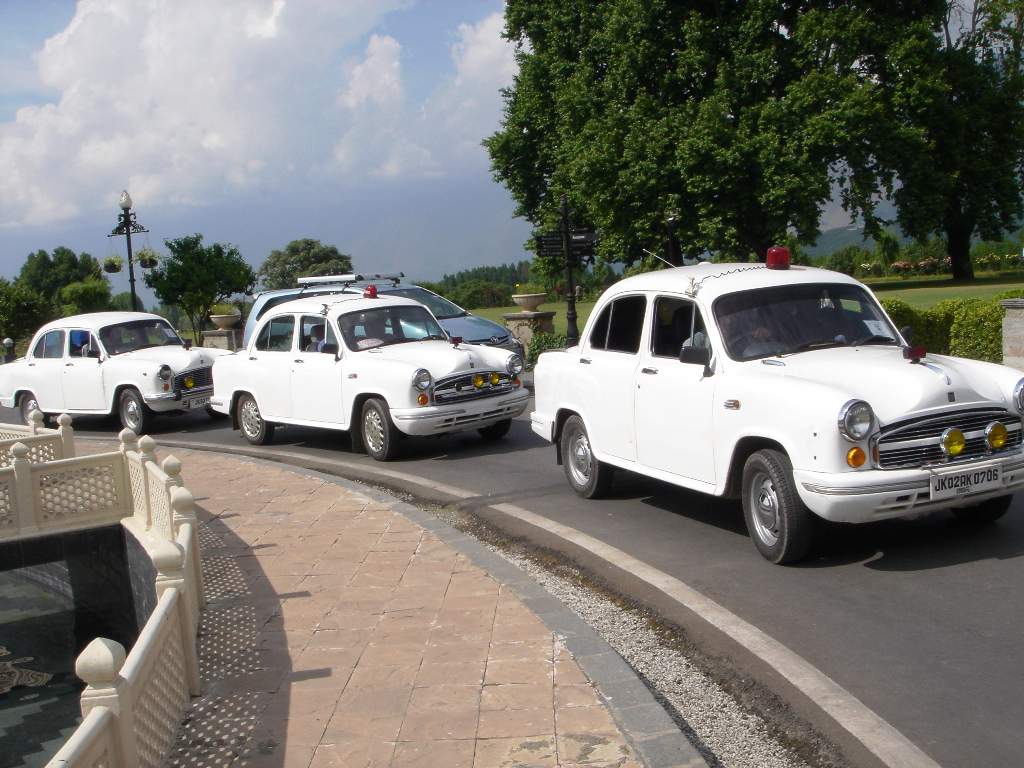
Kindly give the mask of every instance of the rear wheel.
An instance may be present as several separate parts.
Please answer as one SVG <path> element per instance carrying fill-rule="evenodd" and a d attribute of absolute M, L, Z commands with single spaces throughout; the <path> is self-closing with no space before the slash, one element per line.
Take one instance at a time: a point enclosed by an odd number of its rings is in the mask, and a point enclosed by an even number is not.
<path fill-rule="evenodd" d="M 479 434 L 487 441 L 494 441 L 503 438 L 510 430 L 512 423 L 512 419 L 506 419 L 478 430 Z"/>
<path fill-rule="evenodd" d="M 402 435 L 394 425 L 386 402 L 378 398 L 370 398 L 363 405 L 361 420 L 361 439 L 367 454 L 379 461 L 385 461 L 395 458 L 399 452 L 399 443 Z"/>
<path fill-rule="evenodd" d="M 744 467 L 742 497 L 744 516 L 749 534 L 760 553 L 771 562 L 778 564 L 795 562 L 806 556 L 812 541 L 813 514 L 800 500 L 793 480 L 791 463 L 783 452 L 765 449 L 754 453 L 748 458 Z"/>
<path fill-rule="evenodd" d="M 19 397 L 19 409 L 22 421 L 26 425 L 32 424 L 28 415 L 34 410 L 40 410 L 38 402 L 34 393 L 26 392 Z"/>
<path fill-rule="evenodd" d="M 577 494 L 584 498 L 599 498 L 607 492 L 611 485 L 614 468 L 597 459 L 594 455 L 585 426 L 581 418 L 574 414 L 568 418 L 563 428 L 559 446 L 563 467 L 569 484 Z"/>
<path fill-rule="evenodd" d="M 990 524 L 1001 518 L 1008 512 L 1012 502 L 1013 495 L 1008 495 L 990 499 L 969 507 L 952 509 L 952 512 L 957 519 L 965 523 L 980 525 Z"/>
<path fill-rule="evenodd" d="M 269 443 L 273 437 L 275 425 L 264 420 L 260 412 L 254 397 L 246 392 L 239 399 L 237 405 L 237 417 L 240 430 L 248 442 L 255 445 L 263 445 Z"/>
<path fill-rule="evenodd" d="M 141 395 L 137 390 L 129 388 L 122 392 L 119 399 L 119 414 L 122 426 L 138 435 L 142 435 L 148 432 L 151 426 L 154 414 L 146 405 Z"/>

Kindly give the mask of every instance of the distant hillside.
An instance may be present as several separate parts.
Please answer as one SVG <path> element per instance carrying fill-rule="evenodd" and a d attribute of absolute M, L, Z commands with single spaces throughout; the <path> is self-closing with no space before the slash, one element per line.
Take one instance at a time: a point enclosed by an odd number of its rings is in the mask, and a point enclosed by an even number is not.
<path fill-rule="evenodd" d="M 875 249 L 875 241 L 870 237 L 865 239 L 862 226 L 854 224 L 849 226 L 833 228 L 823 231 L 814 245 L 805 247 L 804 252 L 813 258 L 826 256 L 846 246 L 855 245 L 871 250 Z M 898 227 L 891 227 L 889 230 L 903 245 L 910 241 Z"/>

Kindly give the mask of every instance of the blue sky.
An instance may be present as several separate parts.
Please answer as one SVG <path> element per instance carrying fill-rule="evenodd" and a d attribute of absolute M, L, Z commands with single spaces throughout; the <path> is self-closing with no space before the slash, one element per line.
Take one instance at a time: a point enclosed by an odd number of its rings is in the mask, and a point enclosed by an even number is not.
<path fill-rule="evenodd" d="M 529 225 L 512 217 L 513 204 L 507 192 L 492 180 L 480 139 L 497 129 L 501 106 L 499 88 L 510 84 L 515 71 L 511 46 L 500 38 L 502 3 L 488 0 L 217 0 L 0 0 L 0 229 L 0 276 L 14 276 L 28 252 L 63 245 L 101 257 L 124 252 L 124 242 L 105 238 L 115 223 L 119 191 L 128 187 L 151 246 L 160 249 L 164 239 L 201 231 L 208 240 L 235 243 L 253 265 L 292 239 L 312 236 L 352 254 L 357 269 L 393 270 L 428 279 L 462 268 L 524 259 Z M 120 274 L 112 280 L 115 290 L 127 288 Z"/>

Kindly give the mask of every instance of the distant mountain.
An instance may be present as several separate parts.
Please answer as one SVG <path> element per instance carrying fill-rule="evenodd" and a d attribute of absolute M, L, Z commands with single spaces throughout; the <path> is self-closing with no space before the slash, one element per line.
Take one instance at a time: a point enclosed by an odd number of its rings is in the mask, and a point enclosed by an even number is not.
<path fill-rule="evenodd" d="M 823 231 L 814 245 L 804 247 L 804 253 L 813 258 L 824 257 L 846 246 L 855 245 L 871 250 L 875 249 L 875 240 L 870 237 L 865 238 L 862 225 L 852 224 L 847 226 L 834 228 Z M 903 244 L 910 241 L 898 227 L 892 227 L 888 230 Z"/>

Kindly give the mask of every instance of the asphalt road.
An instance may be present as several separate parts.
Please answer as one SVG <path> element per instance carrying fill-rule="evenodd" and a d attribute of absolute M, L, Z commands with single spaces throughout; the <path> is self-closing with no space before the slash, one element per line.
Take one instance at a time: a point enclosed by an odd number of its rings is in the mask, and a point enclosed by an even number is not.
<path fill-rule="evenodd" d="M 680 579 L 780 641 L 838 682 L 943 766 L 1012 766 L 1024 764 L 1024 654 L 1020 653 L 1024 631 L 1024 499 L 998 524 L 980 530 L 958 524 L 947 513 L 920 520 L 829 527 L 814 559 L 794 567 L 772 566 L 759 556 L 747 536 L 739 506 L 624 473 L 619 473 L 611 499 L 585 501 L 572 494 L 550 447 L 531 432 L 525 416 L 517 420 L 506 440 L 486 444 L 475 435 L 408 441 L 404 458 L 387 466 L 481 493 L 480 504 L 508 501 L 596 537 Z M 367 457 L 350 453 L 345 433 L 289 428 L 279 429 L 268 454 L 278 445 L 313 457 L 326 456 L 380 466 Z M 157 420 L 154 438 L 192 439 L 227 445 L 248 445 L 227 423 L 199 414 Z M 115 421 L 76 418 L 78 434 L 116 435 Z M 0 408 L 0 421 L 16 420 L 15 413 Z"/>

